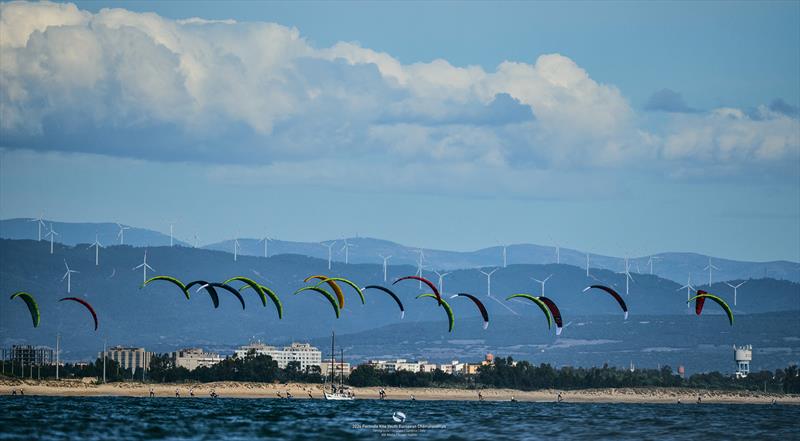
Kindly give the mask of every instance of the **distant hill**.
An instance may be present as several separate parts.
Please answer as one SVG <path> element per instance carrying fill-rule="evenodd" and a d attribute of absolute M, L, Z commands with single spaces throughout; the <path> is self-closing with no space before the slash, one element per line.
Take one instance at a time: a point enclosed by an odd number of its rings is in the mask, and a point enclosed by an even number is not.
<path fill-rule="evenodd" d="M 248 307 L 244 312 L 232 295 L 221 290 L 221 306 L 215 310 L 205 292 L 193 293 L 189 301 L 170 283 L 156 282 L 141 290 L 142 271 L 131 269 L 143 261 L 144 249 L 127 246 L 111 246 L 101 250 L 99 266 L 95 266 L 94 252 L 82 245 L 74 247 L 57 244 L 51 256 L 48 243 L 28 240 L 0 240 L 0 288 L 6 295 L 21 289 L 33 293 L 40 302 L 42 325 L 32 329 L 29 314 L 22 303 L 0 299 L 0 343 L 4 346 L 20 342 L 52 345 L 57 331 L 63 334 L 66 359 L 85 357 L 98 349 L 106 337 L 110 344 L 143 345 L 160 351 L 189 346 L 228 348 L 255 338 L 271 341 L 286 341 L 328 335 L 333 328 L 340 334 L 366 331 L 391 324 L 433 322 L 446 327 L 443 311 L 427 299 L 414 300 L 414 296 L 422 292 L 415 282 L 403 282 L 393 287 L 406 304 L 406 317 L 401 323 L 397 307 L 386 294 L 371 290 L 364 293 L 368 304 L 362 305 L 353 291 L 345 286 L 346 305 L 339 320 L 335 318 L 328 302 L 312 291 L 293 295 L 308 274 L 328 274 L 348 277 L 361 284 L 384 284 L 381 265 L 336 263 L 330 272 L 325 260 L 287 253 L 267 258 L 241 255 L 235 263 L 230 253 L 184 247 L 148 247 L 148 262 L 155 270 L 152 274 L 169 274 L 187 282 L 196 279 L 221 281 L 237 274 L 252 277 L 277 291 L 285 307 L 284 319 L 278 321 L 273 306 L 263 307 L 254 292 L 244 292 Z M 533 305 L 500 300 L 515 291 L 538 294 L 541 288 L 529 278 L 553 275 L 546 286 L 546 294 L 557 302 L 567 322 L 573 317 L 608 314 L 622 321 L 622 315 L 612 298 L 599 292 L 582 293 L 582 288 L 598 280 L 615 286 L 624 294 L 624 275 L 605 270 L 594 270 L 588 279 L 583 269 L 570 265 L 512 265 L 497 271 L 492 277 L 492 298 L 486 297 L 486 278 L 474 269 L 455 271 L 444 279 L 446 293 L 469 292 L 483 298 L 494 322 L 523 319 L 541 330 L 543 318 Z M 637 275 L 627 299 L 633 320 L 642 315 L 691 314 L 679 284 L 656 276 Z M 772 279 L 752 279 L 739 290 L 737 314 L 800 310 L 800 284 Z M 96 333 L 91 329 L 89 317 L 76 305 L 57 302 L 66 292 L 64 259 L 76 273 L 72 278 L 72 295 L 84 297 L 94 304 L 100 317 L 100 330 Z M 457 329 L 447 337 L 457 339 L 472 331 L 459 323 L 478 316 L 475 307 L 463 299 L 451 300 L 458 319 Z M 388 267 L 389 280 L 416 272 L 413 266 L 395 265 Z M 725 285 L 717 284 L 710 290 L 730 300 L 733 292 Z M 709 304 L 708 314 L 719 313 Z M 723 317 L 703 317 L 715 321 Z M 493 324 L 488 332 L 498 332 Z"/>
<path fill-rule="evenodd" d="M 711 256 L 711 262 L 719 269 L 712 272 L 712 281 L 767 278 L 800 282 L 800 263 L 786 261 L 752 262 L 730 260 Z M 498 246 L 471 251 L 423 250 L 425 269 L 447 271 L 460 269 L 503 266 L 503 247 Z M 351 246 L 347 260 L 351 263 L 383 263 L 379 255 L 390 256 L 389 264 L 417 266 L 418 254 L 415 248 L 380 239 L 356 237 L 346 239 Z M 693 253 L 668 252 L 654 255 L 653 274 L 685 285 L 690 275 L 694 284 L 708 283 L 708 271 L 703 269 L 709 264 L 709 256 Z M 587 255 L 579 250 L 560 248 L 557 256 L 555 247 L 527 244 L 511 244 L 506 247 L 506 265 L 560 263 L 585 268 Z M 93 242 L 96 233 L 103 245 L 119 244 L 118 227 L 115 223 L 67 223 L 51 222 L 57 232 L 56 242 L 72 245 Z M 328 260 L 328 248 L 317 242 L 301 242 L 270 240 L 267 246 L 268 255 L 295 254 Z M 37 239 L 37 224 L 27 219 L 0 220 L 0 238 L 13 239 Z M 169 236 L 155 231 L 130 227 L 124 234 L 125 244 L 136 246 L 164 246 L 169 244 Z M 589 268 L 624 272 L 625 260 L 619 257 L 589 254 Z M 239 238 L 239 255 L 264 256 L 264 242 L 250 238 Z M 646 275 L 650 273 L 649 256 L 639 256 L 629 259 L 630 273 Z M 332 260 L 342 262 L 346 259 L 342 239 L 337 239 L 331 249 Z M 202 248 L 233 253 L 233 239 L 207 245 Z M 184 242 L 175 240 L 176 245 L 189 246 Z"/>
<path fill-rule="evenodd" d="M 42 227 L 42 241 L 50 241 L 44 237 L 52 225 L 57 234 L 54 241 L 65 245 L 90 244 L 94 242 L 96 235 L 102 246 L 116 245 L 120 244 L 119 232 L 121 228 L 115 223 L 72 223 L 43 220 L 45 226 Z M 123 234 L 124 244 L 138 247 L 149 246 L 167 246 L 171 243 L 169 236 L 155 231 L 124 225 L 125 230 Z M 0 238 L 7 239 L 23 239 L 38 240 L 38 227 L 36 222 L 30 219 L 17 219 L 0 220 Z M 174 239 L 174 245 L 188 245 L 187 243 Z"/>

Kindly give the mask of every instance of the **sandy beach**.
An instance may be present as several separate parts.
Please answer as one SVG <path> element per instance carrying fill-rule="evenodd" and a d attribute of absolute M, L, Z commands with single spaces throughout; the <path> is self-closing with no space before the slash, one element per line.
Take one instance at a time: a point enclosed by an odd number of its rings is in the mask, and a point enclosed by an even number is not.
<path fill-rule="evenodd" d="M 150 384 L 138 382 L 99 384 L 86 380 L 0 380 L 0 395 L 10 395 L 14 389 L 19 393 L 21 388 L 26 395 L 61 396 L 110 396 L 147 397 L 152 389 L 156 397 L 174 398 L 177 389 L 181 398 L 190 398 L 190 389 L 196 398 L 207 398 L 213 389 L 220 397 L 279 399 L 278 394 L 285 396 L 288 390 L 295 399 L 322 399 L 322 385 L 296 383 L 278 384 L 230 382 L 163 384 Z M 800 404 L 800 395 L 789 395 L 744 391 L 721 391 L 674 388 L 622 388 L 614 389 L 556 390 L 523 391 L 508 389 L 480 389 L 485 401 L 509 401 L 512 397 L 519 401 L 556 402 L 559 392 L 565 402 L 642 403 L 696 403 L 699 395 L 704 403 L 770 404 L 775 400 L 782 404 Z M 387 400 L 410 400 L 412 396 L 418 400 L 478 400 L 477 390 L 446 388 L 390 388 L 384 388 Z M 357 399 L 378 399 L 378 387 L 352 388 Z"/>

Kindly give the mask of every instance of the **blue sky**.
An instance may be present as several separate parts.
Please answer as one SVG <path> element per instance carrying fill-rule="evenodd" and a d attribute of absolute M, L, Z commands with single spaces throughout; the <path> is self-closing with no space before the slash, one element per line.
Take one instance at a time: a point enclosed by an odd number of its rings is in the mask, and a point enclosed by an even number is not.
<path fill-rule="evenodd" d="M 187 239 L 197 232 L 202 242 L 265 234 L 287 239 L 316 240 L 361 234 L 432 248 L 470 249 L 505 242 L 552 243 L 607 254 L 695 251 L 731 258 L 800 260 L 800 9 L 798 2 L 646 2 L 528 3 L 202 2 L 79 2 L 60 4 L 3 3 L 1 37 L 0 214 L 3 218 L 40 215 L 66 221 L 118 221 L 165 231 L 169 220 L 179 220 L 175 232 Z"/>

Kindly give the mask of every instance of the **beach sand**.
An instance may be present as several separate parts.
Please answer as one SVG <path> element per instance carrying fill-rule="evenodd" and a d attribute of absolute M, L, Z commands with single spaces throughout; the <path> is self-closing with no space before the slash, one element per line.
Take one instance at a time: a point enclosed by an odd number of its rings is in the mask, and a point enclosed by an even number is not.
<path fill-rule="evenodd" d="M 175 390 L 179 391 L 181 398 L 188 398 L 192 389 L 196 398 L 208 398 L 212 388 L 220 397 L 251 398 L 278 398 L 278 392 L 285 397 L 288 390 L 296 399 L 308 399 L 310 394 L 315 399 L 322 399 L 322 385 L 296 383 L 280 384 L 233 382 L 162 384 L 150 384 L 138 382 L 95 384 L 93 380 L 29 380 L 5 379 L 0 381 L 0 395 L 10 395 L 13 390 L 23 390 L 26 395 L 63 396 L 115 396 L 148 397 L 151 387 L 156 397 L 175 397 Z M 508 389 L 480 389 L 485 401 L 509 401 L 512 397 L 520 401 L 554 402 L 560 392 L 565 402 L 605 403 L 677 403 L 695 404 L 699 395 L 704 403 L 770 404 L 774 400 L 781 404 L 800 404 L 800 395 L 789 395 L 743 391 L 720 391 L 677 388 L 623 388 L 619 389 L 553 390 L 523 391 Z M 418 400 L 478 400 L 477 390 L 446 388 L 398 388 L 386 387 L 386 400 L 410 400 L 412 395 Z M 362 388 L 352 388 L 357 399 L 378 399 L 379 386 Z"/>

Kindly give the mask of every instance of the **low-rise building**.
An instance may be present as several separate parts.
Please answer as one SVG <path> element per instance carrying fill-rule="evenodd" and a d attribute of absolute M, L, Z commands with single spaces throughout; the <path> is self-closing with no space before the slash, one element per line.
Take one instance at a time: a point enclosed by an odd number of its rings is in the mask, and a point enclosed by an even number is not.
<path fill-rule="evenodd" d="M 340 378 L 341 375 L 345 378 L 349 377 L 351 370 L 350 363 L 339 360 L 333 359 L 333 367 L 332 369 L 331 359 L 330 358 L 322 360 L 320 367 L 320 374 L 324 377 L 322 378 L 328 377 L 329 378 L 331 374 L 331 370 L 333 370 L 334 378 Z"/>
<path fill-rule="evenodd" d="M 186 348 L 172 353 L 172 359 L 175 366 L 185 368 L 191 371 L 199 367 L 209 367 L 221 362 L 224 358 L 216 353 L 205 352 L 200 348 Z"/>

